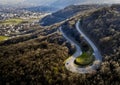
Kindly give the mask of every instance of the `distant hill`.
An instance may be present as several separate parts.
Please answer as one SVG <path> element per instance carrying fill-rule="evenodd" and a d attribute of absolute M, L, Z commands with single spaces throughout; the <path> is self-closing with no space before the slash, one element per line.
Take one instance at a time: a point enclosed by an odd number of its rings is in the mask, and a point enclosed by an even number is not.
<path fill-rule="evenodd" d="M 82 2 L 84 2 L 84 0 L 57 0 L 53 2 L 53 4 L 52 2 L 50 6 L 54 6 L 59 8 L 63 8 L 70 5 L 79 4 Z"/>
<path fill-rule="evenodd" d="M 120 4 L 114 4 L 110 7 L 112 8 L 119 12 L 120 12 Z"/>
<path fill-rule="evenodd" d="M 40 24 L 44 26 L 51 25 L 55 23 L 60 22 L 75 15 L 76 14 L 81 11 L 88 10 L 90 9 L 100 7 L 97 5 L 71 5 L 63 9 L 52 14 L 47 16 L 40 20 Z"/>
<path fill-rule="evenodd" d="M 35 7 L 26 8 L 24 9 L 30 11 L 35 12 L 54 12 L 58 10 L 59 9 L 54 7 L 48 6 L 39 6 Z"/>

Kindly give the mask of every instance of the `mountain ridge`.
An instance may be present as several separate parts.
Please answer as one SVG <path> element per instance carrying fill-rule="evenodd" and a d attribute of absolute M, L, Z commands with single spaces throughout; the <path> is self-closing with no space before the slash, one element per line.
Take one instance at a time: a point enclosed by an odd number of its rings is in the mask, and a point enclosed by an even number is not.
<path fill-rule="evenodd" d="M 96 8 L 98 8 L 102 6 L 100 5 L 92 4 L 94 5 L 72 5 L 65 7 L 65 8 L 53 13 L 52 14 L 47 16 L 40 20 L 40 24 L 43 26 L 47 26 L 60 22 L 69 18 L 80 12 L 91 9 Z"/>
<path fill-rule="evenodd" d="M 24 9 L 30 11 L 35 12 L 54 12 L 58 10 L 59 8 L 54 7 L 50 6 L 37 6 L 33 7 L 26 8 Z"/>

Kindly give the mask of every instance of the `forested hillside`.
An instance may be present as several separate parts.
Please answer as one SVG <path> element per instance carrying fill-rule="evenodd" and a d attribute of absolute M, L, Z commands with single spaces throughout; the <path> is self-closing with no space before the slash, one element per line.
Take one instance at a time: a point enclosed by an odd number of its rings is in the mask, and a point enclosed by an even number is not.
<path fill-rule="evenodd" d="M 108 8 L 104 8 L 100 9 L 95 12 L 92 12 L 94 13 L 88 15 L 88 16 L 82 18 L 81 23 L 83 29 L 85 33 L 87 33 L 89 37 L 93 39 L 93 40 L 100 49 L 102 54 L 103 54 L 103 61 L 102 65 L 100 69 L 100 73 L 99 73 L 102 78 L 106 78 L 107 79 L 106 82 L 108 81 L 115 82 L 113 81 L 118 81 L 119 83 L 115 83 L 112 85 L 117 85 L 117 84 L 119 85 L 120 83 L 119 80 L 120 82 L 120 12 L 119 7 L 120 7 L 119 5 L 117 6 L 114 5 L 114 6 Z"/>

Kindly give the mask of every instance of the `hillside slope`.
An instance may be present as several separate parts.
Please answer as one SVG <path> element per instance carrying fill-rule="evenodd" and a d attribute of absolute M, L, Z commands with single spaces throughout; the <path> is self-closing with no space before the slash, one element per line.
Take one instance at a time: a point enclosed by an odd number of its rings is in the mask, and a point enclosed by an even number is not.
<path fill-rule="evenodd" d="M 63 9 L 52 14 L 47 16 L 40 20 L 40 24 L 44 26 L 52 25 L 52 24 L 60 22 L 69 18 L 75 15 L 80 12 L 91 9 L 96 8 L 100 7 L 98 6 L 100 5 L 72 5 L 70 6 L 69 6 Z"/>
<path fill-rule="evenodd" d="M 120 81 L 120 11 L 118 6 L 113 6 L 111 7 L 105 8 L 97 10 L 97 11 L 92 13 L 85 17 L 84 15 L 81 22 L 83 24 L 81 24 L 82 26 L 84 31 L 96 44 L 100 49 L 102 54 L 104 55 L 103 58 L 103 62 L 101 66 L 99 74 L 100 74 L 99 76 L 103 78 L 100 80 L 107 78 L 107 81 L 105 82 L 110 82 L 110 80 L 112 84 L 109 85 L 117 85 L 112 83 L 115 82 L 117 82 L 118 85 L 120 84 L 119 79 Z"/>

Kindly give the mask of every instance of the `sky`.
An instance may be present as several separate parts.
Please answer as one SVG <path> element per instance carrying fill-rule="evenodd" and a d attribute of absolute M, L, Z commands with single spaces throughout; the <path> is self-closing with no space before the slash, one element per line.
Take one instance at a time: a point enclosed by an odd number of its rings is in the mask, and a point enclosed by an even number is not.
<path fill-rule="evenodd" d="M 0 4 L 5 5 L 9 5 L 20 4 L 18 3 L 24 4 L 37 5 L 48 5 L 54 2 L 58 1 L 60 0 L 0 0 Z M 85 4 L 88 3 L 86 4 L 93 3 L 120 3 L 120 0 L 79 0 L 79 3 L 81 4 Z M 67 0 L 68 1 L 70 0 Z M 63 3 L 64 3 L 64 2 L 63 1 Z M 66 1 L 66 0 L 65 0 L 65 1 Z"/>

